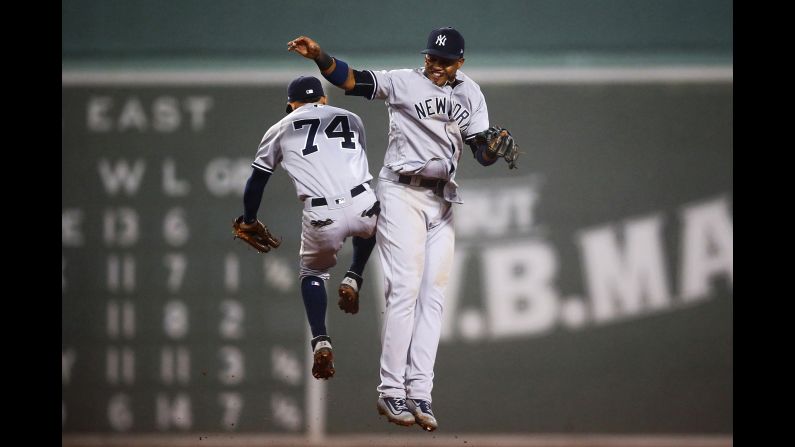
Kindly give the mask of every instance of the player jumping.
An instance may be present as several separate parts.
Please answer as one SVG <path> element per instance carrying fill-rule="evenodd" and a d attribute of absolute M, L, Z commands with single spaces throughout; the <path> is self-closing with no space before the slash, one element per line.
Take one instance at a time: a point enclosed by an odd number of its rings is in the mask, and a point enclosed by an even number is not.
<path fill-rule="evenodd" d="M 347 94 L 386 101 L 390 120 L 388 145 L 377 188 L 381 211 L 377 224 L 377 240 L 385 281 L 386 308 L 383 328 L 377 408 L 389 421 L 401 425 L 411 425 L 415 422 L 428 431 L 436 430 L 438 424 L 431 408 L 434 364 L 440 337 L 444 294 L 450 276 L 454 250 L 454 231 L 452 203 L 462 203 L 454 179 L 465 142 L 469 144 L 476 160 L 486 167 L 503 156 L 513 168 L 517 149 L 510 134 L 502 128 L 490 128 L 486 103 L 478 84 L 459 70 L 464 63 L 464 39 L 458 31 L 448 27 L 433 30 L 428 37 L 423 68 L 386 71 L 355 70 L 339 59 L 327 55 L 313 39 L 303 36 L 288 42 L 287 49 L 315 61 L 324 77 L 332 84 L 345 90 Z"/>
<path fill-rule="evenodd" d="M 244 212 L 235 225 L 252 231 L 262 224 L 256 219 L 266 182 L 280 163 L 293 180 L 298 198 L 304 203 L 300 255 L 301 292 L 312 335 L 311 346 L 314 358 L 312 373 L 315 378 L 328 379 L 335 374 L 331 341 L 325 325 L 327 299 L 324 282 L 330 278 L 328 270 L 337 264 L 337 254 L 348 236 L 353 236 L 353 261 L 343 280 L 345 294 L 340 294 L 339 307 L 348 313 L 358 312 L 358 293 L 365 265 L 374 247 L 378 203 L 369 183 L 372 179 L 367 161 L 364 125 L 358 115 L 343 109 L 329 106 L 320 81 L 314 77 L 300 77 L 289 83 L 287 111 L 288 115 L 268 129 L 261 141 L 252 167 L 253 171 L 246 184 L 243 198 Z M 239 237 L 250 244 L 244 232 Z"/>

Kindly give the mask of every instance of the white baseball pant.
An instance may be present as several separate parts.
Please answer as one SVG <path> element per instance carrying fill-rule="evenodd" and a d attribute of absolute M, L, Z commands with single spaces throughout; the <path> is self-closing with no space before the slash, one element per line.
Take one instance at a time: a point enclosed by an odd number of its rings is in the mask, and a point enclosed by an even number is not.
<path fill-rule="evenodd" d="M 444 293 L 448 283 L 452 265 L 454 249 L 454 235 L 453 212 L 451 204 L 438 196 L 429 188 L 405 185 L 380 178 L 377 190 L 381 211 L 377 224 L 377 245 L 383 270 L 386 301 L 380 362 L 380 384 L 377 388 L 381 397 L 405 397 L 430 401 L 433 384 L 435 359 L 441 332 Z"/>

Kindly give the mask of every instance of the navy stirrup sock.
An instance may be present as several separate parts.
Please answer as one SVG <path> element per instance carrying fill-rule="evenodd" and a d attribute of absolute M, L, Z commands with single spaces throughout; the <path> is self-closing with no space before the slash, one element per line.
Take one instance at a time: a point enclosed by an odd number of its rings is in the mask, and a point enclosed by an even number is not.
<path fill-rule="evenodd" d="M 327 298 L 324 281 L 320 278 L 316 276 L 307 276 L 302 278 L 301 287 L 301 292 L 308 320 L 313 338 L 322 335 L 327 335 L 327 331 L 325 323 L 327 304 Z"/>

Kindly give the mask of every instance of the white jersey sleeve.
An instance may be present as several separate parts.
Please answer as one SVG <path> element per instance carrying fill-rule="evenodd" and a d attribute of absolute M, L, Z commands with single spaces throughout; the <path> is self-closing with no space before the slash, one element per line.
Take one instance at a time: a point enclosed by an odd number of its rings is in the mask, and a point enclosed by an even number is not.
<path fill-rule="evenodd" d="M 370 71 L 374 79 L 374 93 L 372 99 L 377 99 L 384 100 L 388 103 L 392 102 L 396 94 L 401 93 L 399 88 L 395 87 L 395 76 L 405 75 L 414 71 L 410 69 L 400 69 L 389 71 L 384 70 L 378 71 Z"/>
<path fill-rule="evenodd" d="M 252 163 L 252 167 L 272 174 L 283 158 L 283 155 L 279 141 L 281 134 L 280 130 L 283 124 L 282 121 L 271 126 L 263 137 L 259 145 L 254 162 Z"/>
<path fill-rule="evenodd" d="M 489 123 L 488 110 L 486 102 L 482 93 L 478 88 L 479 103 L 476 101 L 472 111 L 472 115 L 468 125 L 464 136 L 464 140 L 468 140 L 472 138 L 477 134 L 486 130 L 489 128 Z"/>

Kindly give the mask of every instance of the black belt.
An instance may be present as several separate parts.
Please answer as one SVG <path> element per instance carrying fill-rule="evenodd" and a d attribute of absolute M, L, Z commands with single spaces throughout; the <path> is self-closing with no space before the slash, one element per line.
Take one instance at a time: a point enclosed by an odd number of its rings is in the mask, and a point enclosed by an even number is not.
<path fill-rule="evenodd" d="M 367 189 L 363 185 L 365 184 L 361 184 L 351 189 L 350 194 L 351 192 L 351 197 L 356 197 Z M 311 206 L 313 207 L 318 206 L 327 205 L 327 200 L 324 198 L 311 198 Z"/>
<path fill-rule="evenodd" d="M 429 188 L 439 191 L 444 187 L 448 180 L 439 179 L 423 178 L 421 176 L 420 181 L 418 186 Z M 404 184 L 411 185 L 411 181 L 414 176 L 406 175 L 399 175 L 398 182 Z"/>

